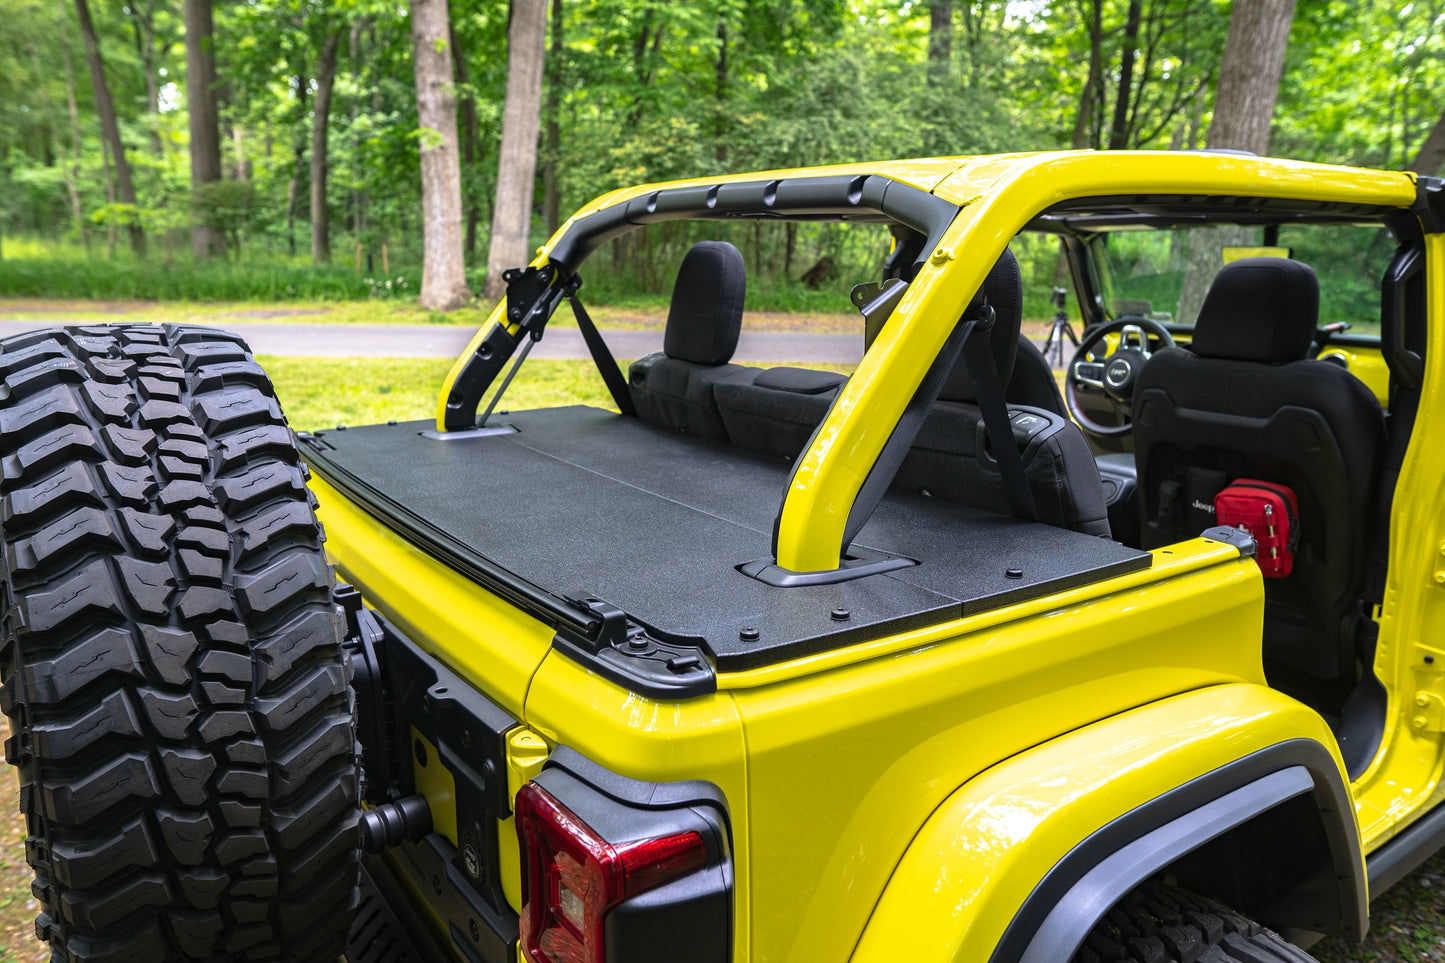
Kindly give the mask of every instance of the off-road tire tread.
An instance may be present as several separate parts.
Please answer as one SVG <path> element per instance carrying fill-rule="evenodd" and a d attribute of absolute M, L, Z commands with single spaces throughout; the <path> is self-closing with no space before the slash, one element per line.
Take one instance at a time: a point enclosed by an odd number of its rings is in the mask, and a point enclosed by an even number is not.
<path fill-rule="evenodd" d="M 341 954 L 358 896 L 358 779 L 349 673 L 319 525 L 291 435 L 268 380 L 240 338 L 201 327 L 130 325 L 48 329 L 0 341 L 0 705 L 11 720 L 6 756 L 19 771 L 39 934 L 60 962 L 332 960 Z"/>
<path fill-rule="evenodd" d="M 1073 958 L 1073 963 L 1315 963 L 1314 958 L 1277 935 L 1217 901 L 1156 879 L 1142 884 L 1112 908 L 1093 929 Z"/>

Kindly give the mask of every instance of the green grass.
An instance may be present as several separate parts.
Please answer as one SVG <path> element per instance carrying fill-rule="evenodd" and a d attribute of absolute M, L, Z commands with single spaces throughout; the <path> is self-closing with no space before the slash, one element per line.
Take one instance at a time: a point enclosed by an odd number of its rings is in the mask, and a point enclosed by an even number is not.
<path fill-rule="evenodd" d="M 293 428 L 299 431 L 434 418 L 441 385 L 453 362 L 449 359 L 290 357 L 260 355 L 257 360 L 271 376 L 277 396 Z M 612 399 L 590 360 L 527 360 L 499 405 L 503 411 L 581 404 L 613 408 Z M 810 365 L 846 374 L 852 369 L 847 365 Z"/>
<path fill-rule="evenodd" d="M 11 259 L 0 260 L 0 297 L 82 298 L 103 300 L 148 299 L 191 301 L 265 301 L 299 300 L 332 301 L 366 299 L 415 299 L 420 289 L 420 271 L 414 268 L 393 269 L 385 279 L 358 274 L 348 266 L 323 267 L 282 262 L 243 263 L 195 261 L 185 258 L 56 259 Z"/>
<path fill-rule="evenodd" d="M 449 359 L 375 358 L 303 358 L 266 356 L 256 358 L 272 377 L 277 396 L 293 428 L 304 430 L 434 418 L 440 387 L 453 362 Z M 501 407 L 519 409 L 584 404 L 612 407 L 612 400 L 591 362 L 532 359 L 525 364 L 506 394 Z"/>

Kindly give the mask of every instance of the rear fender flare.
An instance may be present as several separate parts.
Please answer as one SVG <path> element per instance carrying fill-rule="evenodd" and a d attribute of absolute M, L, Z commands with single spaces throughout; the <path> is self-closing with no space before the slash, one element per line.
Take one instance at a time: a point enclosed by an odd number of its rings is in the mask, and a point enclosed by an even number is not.
<path fill-rule="evenodd" d="M 1198 690 L 1135 709 L 1060 737 L 1001 763 L 957 789 L 924 824 L 900 861 L 866 926 L 852 959 L 857 963 L 894 960 L 1008 963 L 1067 963 L 1078 944 L 1101 916 L 1137 883 L 1169 866 L 1208 879 L 1212 854 L 1232 846 L 1236 856 L 1249 832 L 1268 834 L 1271 819 L 1303 828 L 1313 842 L 1309 865 L 1297 865 L 1294 881 L 1267 895 L 1275 926 L 1362 936 L 1367 923 L 1367 891 L 1361 852 L 1343 765 L 1324 720 L 1304 706 L 1264 686 L 1240 684 Z M 1276 857 L 1267 844 L 1256 855 L 1262 862 Z M 1230 893 L 1208 892 L 1228 902 Z"/>

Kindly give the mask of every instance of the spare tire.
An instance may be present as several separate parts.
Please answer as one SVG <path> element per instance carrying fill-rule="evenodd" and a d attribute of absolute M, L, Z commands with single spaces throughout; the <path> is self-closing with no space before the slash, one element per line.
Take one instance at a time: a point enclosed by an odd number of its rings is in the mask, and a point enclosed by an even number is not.
<path fill-rule="evenodd" d="M 3 544 L 0 649 L 0 705 L 11 721 L 6 756 L 19 771 L 39 935 L 62 961 L 325 960 L 340 956 L 358 893 L 358 773 L 349 678 L 322 533 L 293 440 L 267 378 L 240 338 L 203 328 L 130 325 L 51 329 L 0 341 L 0 540 Z"/>

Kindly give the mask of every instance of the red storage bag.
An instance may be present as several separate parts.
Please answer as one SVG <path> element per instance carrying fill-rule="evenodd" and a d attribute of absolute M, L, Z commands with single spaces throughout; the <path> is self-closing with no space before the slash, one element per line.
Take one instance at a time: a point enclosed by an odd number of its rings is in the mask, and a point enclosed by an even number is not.
<path fill-rule="evenodd" d="M 1239 478 L 1215 495 L 1216 524 L 1237 527 L 1253 536 L 1258 546 L 1257 561 L 1264 576 L 1268 578 L 1284 578 L 1292 572 L 1293 556 L 1299 537 L 1297 497 L 1291 487 L 1263 480 Z"/>

